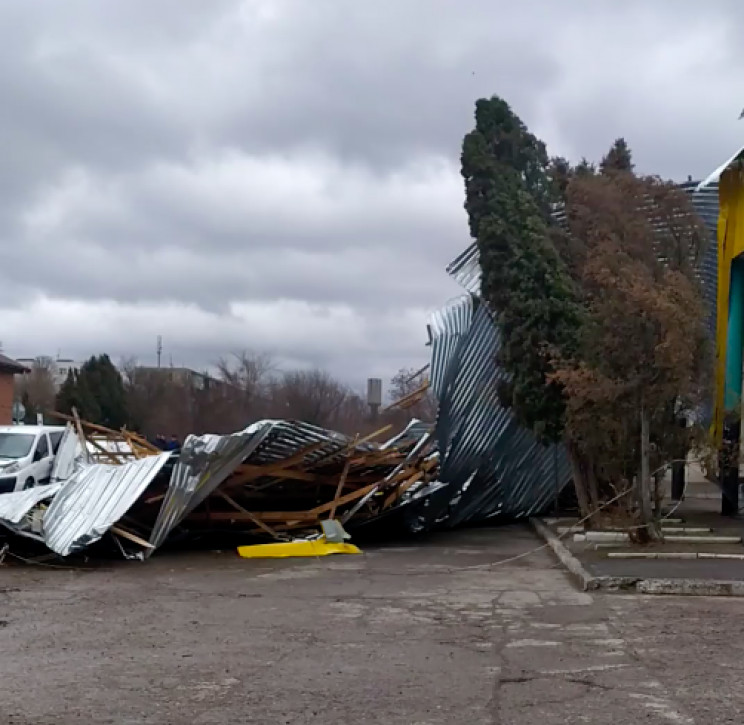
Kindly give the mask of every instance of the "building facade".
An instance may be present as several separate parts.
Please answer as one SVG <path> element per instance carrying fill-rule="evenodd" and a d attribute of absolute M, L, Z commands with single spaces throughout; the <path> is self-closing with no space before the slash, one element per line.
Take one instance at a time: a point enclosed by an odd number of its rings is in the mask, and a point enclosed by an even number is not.
<path fill-rule="evenodd" d="M 75 373 L 79 372 L 82 363 L 72 359 L 62 358 L 53 358 L 45 356 L 40 356 L 32 358 L 18 358 L 17 362 L 30 370 L 34 365 L 39 363 L 49 368 L 55 387 L 58 390 L 66 379 L 71 370 Z"/>
<path fill-rule="evenodd" d="M 16 361 L 0 353 L 0 425 L 10 425 L 12 422 L 12 411 L 14 399 L 14 381 L 15 375 L 22 374 L 28 372 L 28 368 Z"/>

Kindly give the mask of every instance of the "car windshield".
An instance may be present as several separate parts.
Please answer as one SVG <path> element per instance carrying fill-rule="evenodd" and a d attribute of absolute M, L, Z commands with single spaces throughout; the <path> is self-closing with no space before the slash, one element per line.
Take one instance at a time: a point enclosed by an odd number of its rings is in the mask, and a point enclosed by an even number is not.
<path fill-rule="evenodd" d="M 0 433 L 0 458 L 13 459 L 19 459 L 24 457 L 29 454 L 33 445 L 35 439 L 35 435 L 27 434 Z"/>

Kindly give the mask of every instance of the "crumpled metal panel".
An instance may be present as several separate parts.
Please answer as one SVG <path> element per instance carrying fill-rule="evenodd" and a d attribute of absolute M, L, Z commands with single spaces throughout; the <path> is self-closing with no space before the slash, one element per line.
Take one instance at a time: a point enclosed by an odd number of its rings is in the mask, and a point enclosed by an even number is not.
<path fill-rule="evenodd" d="M 303 457 L 302 464 L 308 466 L 324 465 L 344 459 L 354 440 L 345 435 L 299 421 L 275 420 L 262 420 L 237 433 L 224 436 L 212 435 L 190 436 L 185 442 L 173 471 L 168 490 L 149 541 L 156 548 L 162 544 L 173 529 L 223 482 L 240 464 L 263 465 L 288 459 L 313 445 L 315 448 Z M 420 421 L 415 421 L 406 431 L 411 435 L 413 430 L 425 432 Z M 368 443 L 355 445 L 358 450 L 373 450 L 377 446 Z"/>
<path fill-rule="evenodd" d="M 68 423 L 62 438 L 53 462 L 50 478 L 52 482 L 68 480 L 79 466 L 78 461 L 79 453 L 81 448 L 77 434 L 73 426 Z"/>
<path fill-rule="evenodd" d="M 439 400 L 441 396 L 448 369 L 462 338 L 467 334 L 472 322 L 474 296 L 466 295 L 452 300 L 442 309 L 432 314 L 428 326 L 430 337 L 431 352 L 430 373 L 430 384 L 432 391 Z"/>
<path fill-rule="evenodd" d="M 479 251 L 477 246 L 477 242 L 472 242 L 466 249 L 447 266 L 446 271 L 450 276 L 468 292 L 472 295 L 479 296 L 481 289 L 481 269 L 479 261 Z"/>
<path fill-rule="evenodd" d="M 65 556 L 87 546 L 101 538 L 113 525 L 123 517 L 159 472 L 171 454 L 167 452 L 132 461 L 122 465 L 106 464 L 91 465 L 79 470 L 63 484 L 43 516 L 43 538 L 48 547 L 60 555 Z"/>
<path fill-rule="evenodd" d="M 26 515 L 39 503 L 56 495 L 64 484 L 59 482 L 11 493 L 0 495 L 0 523 L 14 530 L 23 520 Z"/>
<path fill-rule="evenodd" d="M 431 383 L 440 403 L 435 432 L 440 458 L 439 484 L 420 491 L 410 498 L 416 503 L 408 514 L 409 526 L 416 530 L 445 526 L 450 527 L 495 516 L 526 517 L 544 511 L 571 479 L 570 469 L 563 446 L 544 446 L 501 405 L 498 396 L 499 384 L 506 376 L 498 361 L 500 334 L 487 307 L 475 297 L 469 295 L 453 301 L 433 316 L 429 326 L 432 346 Z"/>
<path fill-rule="evenodd" d="M 415 451 L 422 439 L 429 435 L 433 427 L 432 424 L 414 418 L 408 424 L 405 429 L 380 445 L 381 451 L 416 442 L 417 446 L 413 450 Z"/>
<path fill-rule="evenodd" d="M 210 434 L 199 436 L 190 435 L 185 441 L 172 473 L 168 489 L 150 538 L 150 543 L 156 548 L 160 546 L 175 527 L 206 498 L 257 448 L 270 432 L 272 427 L 271 421 L 262 421 L 238 433 L 223 436 Z M 146 555 L 150 555 L 154 549 L 148 551 Z"/>
<path fill-rule="evenodd" d="M 299 421 L 275 420 L 262 422 L 270 425 L 267 435 L 250 459 L 251 464 L 260 465 L 277 462 L 296 455 L 304 449 L 315 445 L 319 446 L 303 458 L 303 465 L 312 466 L 344 460 L 345 452 L 354 440 L 343 434 Z M 371 444 L 359 444 L 357 450 L 371 450 L 377 447 Z"/>
<path fill-rule="evenodd" d="M 709 234 L 709 243 L 698 266 L 698 270 L 708 311 L 708 329 L 711 340 L 715 341 L 717 318 L 718 249 L 717 236 L 719 208 L 718 186 L 717 181 L 705 187 L 696 187 L 692 193 L 692 204 L 698 214 L 705 224 Z"/>

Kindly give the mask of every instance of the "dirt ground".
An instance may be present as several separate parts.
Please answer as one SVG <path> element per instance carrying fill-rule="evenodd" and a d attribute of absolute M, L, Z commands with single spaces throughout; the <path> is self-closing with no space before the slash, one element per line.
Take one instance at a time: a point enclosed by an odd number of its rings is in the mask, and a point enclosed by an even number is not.
<path fill-rule="evenodd" d="M 744 638 L 740 601 L 650 598 L 578 592 L 545 551 L 504 564 L 498 562 L 541 545 L 525 527 L 452 532 L 393 546 L 367 548 L 363 556 L 284 561 L 246 561 L 229 552 L 205 554 L 162 554 L 145 563 L 116 563 L 91 571 L 6 567 L 0 570 L 0 683 L 1 721 L 9 725 L 95 723 L 179 725 L 228 723 L 433 725 L 494 723 L 528 725 L 574 722 L 604 723 L 744 723 L 744 692 L 741 687 Z"/>

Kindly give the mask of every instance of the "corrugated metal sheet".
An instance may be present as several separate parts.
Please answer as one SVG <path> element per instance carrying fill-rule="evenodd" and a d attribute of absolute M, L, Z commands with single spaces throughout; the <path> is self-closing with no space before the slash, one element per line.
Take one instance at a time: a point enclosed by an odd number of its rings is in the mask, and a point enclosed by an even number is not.
<path fill-rule="evenodd" d="M 480 295 L 481 279 L 481 270 L 479 262 L 479 253 L 476 241 L 474 242 L 447 266 L 446 271 L 449 275 L 469 293 L 476 296 Z"/>
<path fill-rule="evenodd" d="M 76 472 L 68 481 L 64 482 L 61 489 L 54 498 L 43 518 L 43 535 L 45 543 L 55 552 L 64 556 L 83 548 L 99 539 L 118 521 L 122 518 L 158 473 L 170 456 L 170 452 L 129 462 L 123 465 L 101 464 L 88 466 Z"/>
<path fill-rule="evenodd" d="M 181 521 L 222 483 L 263 441 L 273 428 L 270 421 L 262 421 L 239 433 L 223 436 L 216 435 L 190 436 L 185 441 L 171 476 L 168 489 L 150 538 L 150 543 L 155 547 L 162 545 L 168 535 Z"/>
<path fill-rule="evenodd" d="M 742 147 L 734 154 L 717 168 L 696 187 L 699 189 L 703 189 L 713 184 L 717 185 L 721 175 L 734 162 L 740 159 L 744 156 L 744 147 Z"/>
<path fill-rule="evenodd" d="M 451 301 L 443 308 L 432 315 L 429 322 L 430 342 L 431 346 L 430 383 L 432 391 L 439 400 L 442 394 L 447 371 L 462 339 L 468 332 L 472 323 L 473 311 L 473 296 L 467 295 Z"/>
<path fill-rule="evenodd" d="M 13 529 L 20 524 L 26 515 L 39 503 L 56 495 L 63 485 L 62 483 L 55 483 L 44 486 L 39 486 L 21 491 L 0 495 L 0 523 Z"/>
<path fill-rule="evenodd" d="M 423 438 L 429 435 L 432 429 L 432 424 L 416 419 L 412 419 L 403 431 L 384 442 L 379 446 L 383 450 L 412 443 L 417 441 L 417 446 L 412 449 L 412 453 L 406 458 L 409 458 L 414 455 Z"/>
<path fill-rule="evenodd" d="M 544 446 L 499 403 L 497 390 L 505 375 L 497 362 L 500 343 L 499 333 L 486 306 L 471 298 L 472 320 L 467 329 L 463 330 L 462 303 L 457 301 L 440 312 L 440 324 L 431 327 L 439 333 L 433 335 L 432 382 L 436 371 L 440 405 L 435 433 L 441 458 L 439 481 L 450 485 L 446 492 L 440 488 L 436 493 L 439 504 L 430 505 L 426 516 L 429 521 L 446 521 L 447 527 L 495 516 L 529 516 L 546 509 L 570 479 L 569 465 L 562 447 Z M 442 350 L 442 362 L 436 361 L 438 350 Z M 456 338 L 456 344 L 452 344 L 448 337 Z"/>
<path fill-rule="evenodd" d="M 80 447 L 79 440 L 76 432 L 72 425 L 68 423 L 62 438 L 53 462 L 50 478 L 52 482 L 68 480 L 73 474 L 78 466 L 77 460 Z"/>
<path fill-rule="evenodd" d="M 702 188 L 696 188 L 692 194 L 692 202 L 695 209 L 707 227 L 709 234 L 709 243 L 699 263 L 698 270 L 708 311 L 708 328 L 711 341 L 715 341 L 717 317 L 718 248 L 717 241 L 717 229 L 719 210 L 718 186 L 717 182 Z"/>

